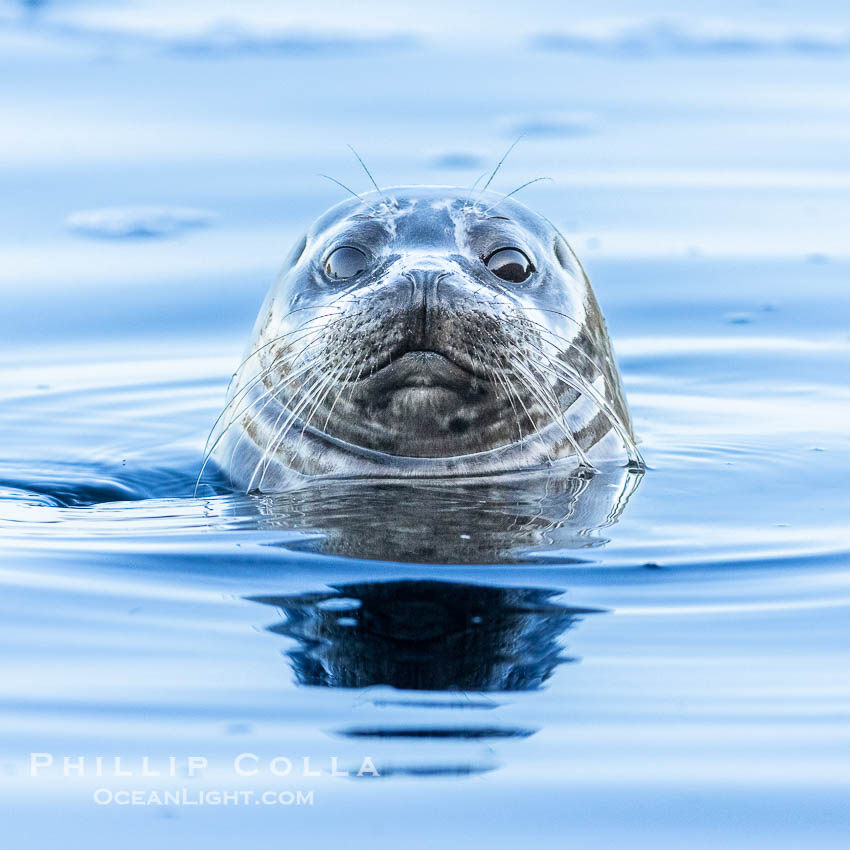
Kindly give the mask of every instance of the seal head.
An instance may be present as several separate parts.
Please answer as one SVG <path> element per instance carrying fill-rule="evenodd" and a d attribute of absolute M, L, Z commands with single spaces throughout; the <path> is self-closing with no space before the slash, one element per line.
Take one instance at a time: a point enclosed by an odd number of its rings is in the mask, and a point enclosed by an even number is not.
<path fill-rule="evenodd" d="M 603 459 L 636 457 L 629 416 L 601 311 L 576 256 L 552 224 L 513 199 L 493 193 L 434 187 L 386 189 L 340 203 L 322 216 L 296 246 L 260 312 L 245 361 L 234 376 L 227 405 L 212 436 L 212 454 L 237 488 L 268 491 L 286 489 L 297 476 L 329 475 L 435 477 L 493 474 L 565 461 L 589 467 Z"/>

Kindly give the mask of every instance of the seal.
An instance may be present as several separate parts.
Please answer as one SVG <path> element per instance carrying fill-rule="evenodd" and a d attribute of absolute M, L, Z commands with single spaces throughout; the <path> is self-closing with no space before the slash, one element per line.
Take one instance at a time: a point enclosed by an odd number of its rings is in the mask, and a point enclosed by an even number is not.
<path fill-rule="evenodd" d="M 261 308 L 245 358 L 233 376 L 225 408 L 212 431 L 205 455 L 219 466 L 233 487 L 244 491 L 281 492 L 311 476 L 422 478 L 488 476 L 566 463 L 589 471 L 602 461 L 640 462 L 603 315 L 578 259 L 556 227 L 513 198 L 492 192 L 440 187 L 401 187 L 376 191 L 341 202 L 322 215 L 296 245 Z"/>

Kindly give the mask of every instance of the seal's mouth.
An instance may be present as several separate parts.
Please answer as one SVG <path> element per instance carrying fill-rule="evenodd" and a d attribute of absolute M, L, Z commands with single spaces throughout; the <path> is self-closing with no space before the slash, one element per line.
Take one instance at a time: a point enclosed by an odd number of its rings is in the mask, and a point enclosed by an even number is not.
<path fill-rule="evenodd" d="M 407 387 L 412 388 L 443 387 L 451 389 L 466 390 L 473 384 L 479 384 L 487 380 L 470 366 L 442 351 L 425 348 L 407 348 L 390 353 L 366 374 L 352 379 L 362 383 L 369 383 L 377 390 L 392 390 Z"/>
<path fill-rule="evenodd" d="M 422 349 L 406 351 L 388 362 L 363 380 L 369 381 L 373 388 L 380 391 L 391 391 L 404 388 L 427 388 L 440 387 L 462 391 L 468 390 L 472 384 L 481 380 L 475 373 L 438 351 Z"/>

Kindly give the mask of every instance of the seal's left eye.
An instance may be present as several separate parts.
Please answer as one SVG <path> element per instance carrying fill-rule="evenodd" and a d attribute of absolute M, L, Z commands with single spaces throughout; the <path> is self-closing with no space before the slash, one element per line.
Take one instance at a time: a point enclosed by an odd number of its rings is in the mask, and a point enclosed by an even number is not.
<path fill-rule="evenodd" d="M 327 259 L 325 269 L 329 278 L 340 280 L 351 278 L 363 271 L 367 265 L 367 257 L 363 252 L 356 248 L 348 246 L 342 246 L 333 251 Z"/>
<path fill-rule="evenodd" d="M 518 249 L 510 248 L 497 250 L 487 258 L 485 263 L 490 271 L 503 280 L 514 283 L 519 283 L 525 281 L 535 269 L 527 256 Z"/>

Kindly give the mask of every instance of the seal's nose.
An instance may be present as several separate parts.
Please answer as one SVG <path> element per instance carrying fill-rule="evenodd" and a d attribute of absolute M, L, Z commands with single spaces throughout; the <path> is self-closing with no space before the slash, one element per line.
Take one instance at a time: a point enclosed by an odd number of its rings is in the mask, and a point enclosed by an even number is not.
<path fill-rule="evenodd" d="M 423 339 L 427 337 L 429 332 L 429 313 L 436 301 L 436 293 L 439 282 L 451 273 L 442 266 L 425 266 L 406 270 L 402 274 L 411 284 L 410 308 L 418 320 L 416 325 Z"/>
<path fill-rule="evenodd" d="M 435 286 L 442 279 L 448 276 L 450 272 L 442 268 L 433 269 L 429 268 L 419 268 L 415 269 L 409 269 L 403 272 L 403 276 L 413 284 L 415 296 L 417 290 L 424 292 L 426 290 Z"/>

